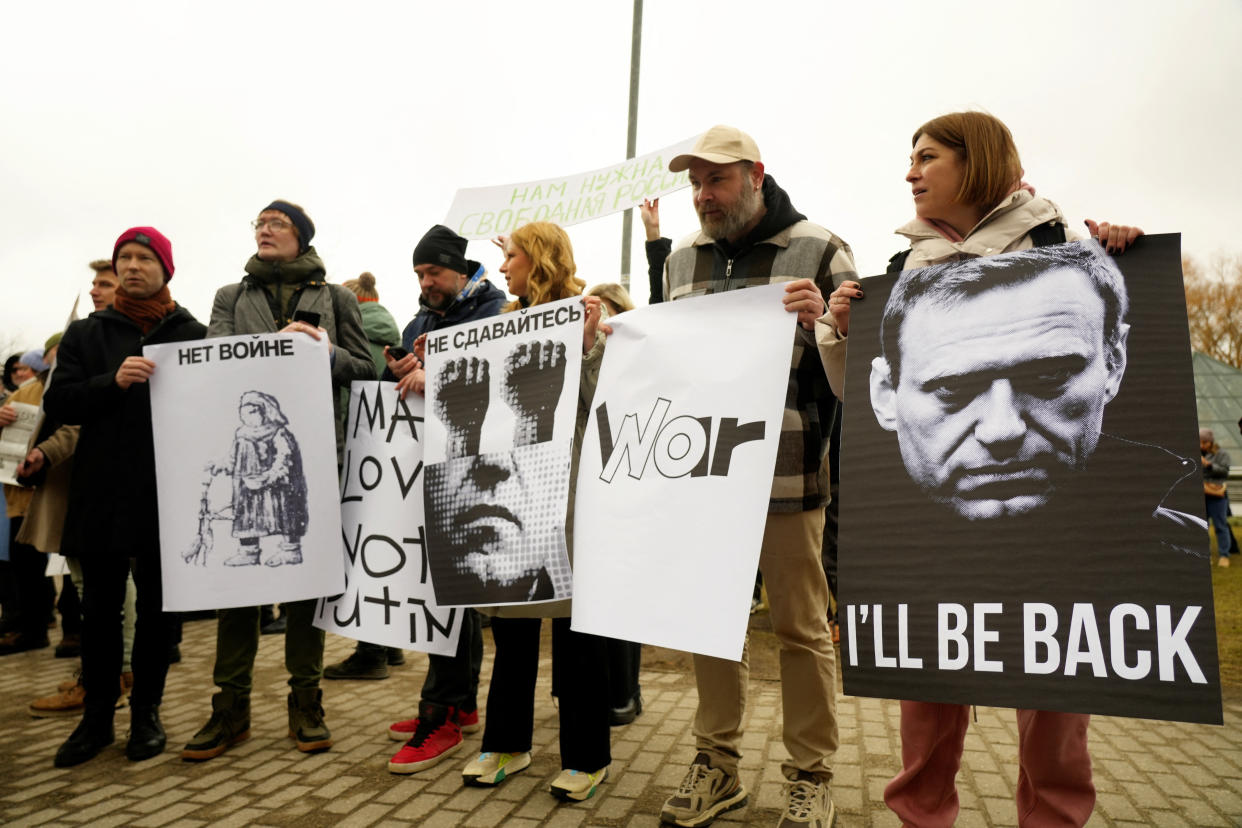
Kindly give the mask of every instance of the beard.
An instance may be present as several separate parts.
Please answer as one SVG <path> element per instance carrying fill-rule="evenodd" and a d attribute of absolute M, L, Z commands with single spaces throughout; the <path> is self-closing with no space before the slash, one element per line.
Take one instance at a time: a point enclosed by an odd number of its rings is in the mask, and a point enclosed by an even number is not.
<path fill-rule="evenodd" d="M 727 209 L 723 209 L 716 205 L 721 215 L 710 219 L 704 217 L 700 210 L 699 214 L 701 227 L 704 233 L 714 239 L 730 239 L 739 237 L 764 206 L 760 190 L 751 187 L 749 181 L 745 179 L 739 198 L 733 206 Z"/>
<path fill-rule="evenodd" d="M 423 298 L 428 308 L 434 311 L 445 311 L 455 298 L 455 294 L 451 295 L 443 293 L 438 291 L 424 291 Z"/>

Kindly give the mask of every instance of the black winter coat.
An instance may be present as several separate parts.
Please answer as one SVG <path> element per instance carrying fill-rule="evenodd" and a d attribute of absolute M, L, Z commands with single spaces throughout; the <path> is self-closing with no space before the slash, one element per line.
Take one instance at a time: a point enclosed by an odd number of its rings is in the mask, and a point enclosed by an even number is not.
<path fill-rule="evenodd" d="M 61 553 L 73 557 L 102 554 L 138 557 L 159 556 L 158 514 L 149 389 L 146 383 L 133 384 L 125 391 L 115 384 L 115 373 L 128 356 L 141 356 L 143 345 L 204 339 L 206 327 L 179 305 L 146 335 L 136 323 L 110 307 L 70 324 L 61 342 L 52 379 L 42 401 L 48 416 L 63 423 L 82 425 L 76 452 Z"/>

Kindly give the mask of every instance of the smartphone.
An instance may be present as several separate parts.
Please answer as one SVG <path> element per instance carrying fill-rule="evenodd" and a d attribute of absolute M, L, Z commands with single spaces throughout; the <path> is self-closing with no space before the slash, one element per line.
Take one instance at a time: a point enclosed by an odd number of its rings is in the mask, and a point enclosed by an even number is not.
<path fill-rule="evenodd" d="M 319 313 L 305 310 L 296 310 L 293 316 L 293 321 L 304 322 L 315 328 L 319 328 L 321 317 Z"/>
<path fill-rule="evenodd" d="M 393 347 L 390 346 L 387 350 L 387 355 L 394 361 L 399 361 L 410 353 L 405 349 L 399 346 Z"/>

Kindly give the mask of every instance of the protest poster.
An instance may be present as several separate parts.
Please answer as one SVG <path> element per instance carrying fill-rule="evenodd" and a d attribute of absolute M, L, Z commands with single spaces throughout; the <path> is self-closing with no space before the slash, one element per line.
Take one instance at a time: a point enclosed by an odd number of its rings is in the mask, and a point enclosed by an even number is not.
<path fill-rule="evenodd" d="M 319 600 L 314 624 L 323 630 L 368 642 L 443 655 L 455 654 L 463 609 L 437 607 L 432 591 L 426 555 L 423 502 L 424 399 L 415 393 L 401 399 L 393 382 L 353 382 L 350 390 L 340 504 L 345 575 L 345 592 Z"/>
<path fill-rule="evenodd" d="M 300 334 L 279 333 L 228 337 L 144 347 L 144 355 L 157 366 L 150 381 L 164 601 L 166 611 L 185 611 L 259 605 L 339 594 L 344 588 L 334 416 L 327 341 Z"/>
<path fill-rule="evenodd" d="M 1177 235 L 1143 237 L 1122 256 L 1109 257 L 1093 242 L 1078 242 L 947 264 L 865 280 L 865 300 L 852 302 L 843 410 L 839 568 L 845 693 L 861 695 L 1221 724 L 1221 701 L 1192 371 Z"/>
<path fill-rule="evenodd" d="M 779 283 L 656 305 L 615 316 L 582 447 L 576 489 L 573 629 L 586 632 L 736 660 L 741 658 L 771 489 L 787 386 L 796 315 L 784 311 Z"/>
<path fill-rule="evenodd" d="M 688 186 L 688 172 L 669 172 L 668 163 L 675 156 L 689 151 L 698 139 L 698 134 L 670 146 L 596 170 L 540 180 L 458 190 L 443 223 L 467 239 L 486 239 L 508 234 L 521 225 L 536 221 L 549 221 L 564 227 L 630 209 L 646 199 L 654 199 Z"/>
<path fill-rule="evenodd" d="M 426 338 L 426 456 L 425 507 L 429 564 L 437 603 L 441 606 L 485 606 L 544 602 L 570 597 L 571 579 L 565 532 L 572 447 L 579 392 L 584 316 L 580 298 L 573 297 L 434 332 Z"/>
<path fill-rule="evenodd" d="M 0 484 L 19 485 L 17 479 L 17 469 L 25 459 L 33 444 L 42 421 L 41 405 L 19 402 L 8 402 L 8 406 L 12 407 L 18 417 L 14 422 L 0 429 Z"/>

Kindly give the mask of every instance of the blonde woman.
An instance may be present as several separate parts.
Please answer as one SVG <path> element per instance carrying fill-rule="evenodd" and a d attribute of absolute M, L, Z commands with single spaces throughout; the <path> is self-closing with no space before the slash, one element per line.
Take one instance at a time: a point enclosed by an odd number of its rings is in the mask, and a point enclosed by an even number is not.
<path fill-rule="evenodd" d="M 552 618 L 552 689 L 559 702 L 561 772 L 551 784 L 552 794 L 568 802 L 589 799 L 606 776 L 610 761 L 608 670 L 606 639 L 570 629 L 571 600 L 499 607 L 491 609 L 495 656 L 488 696 L 481 755 L 463 767 L 463 780 L 468 785 L 493 786 L 530 765 L 535 692 L 542 618 Z M 570 240 L 563 229 L 549 222 L 535 222 L 521 227 L 503 241 L 504 261 L 499 268 L 514 299 L 501 310 L 507 312 L 582 295 L 586 283 L 577 276 Z M 583 296 L 585 319 L 582 368 L 570 485 L 571 493 L 577 469 L 577 456 L 597 378 L 607 327 L 600 324 L 602 304 L 597 296 Z M 573 519 L 571 498 L 565 526 L 566 544 L 572 560 Z"/>

